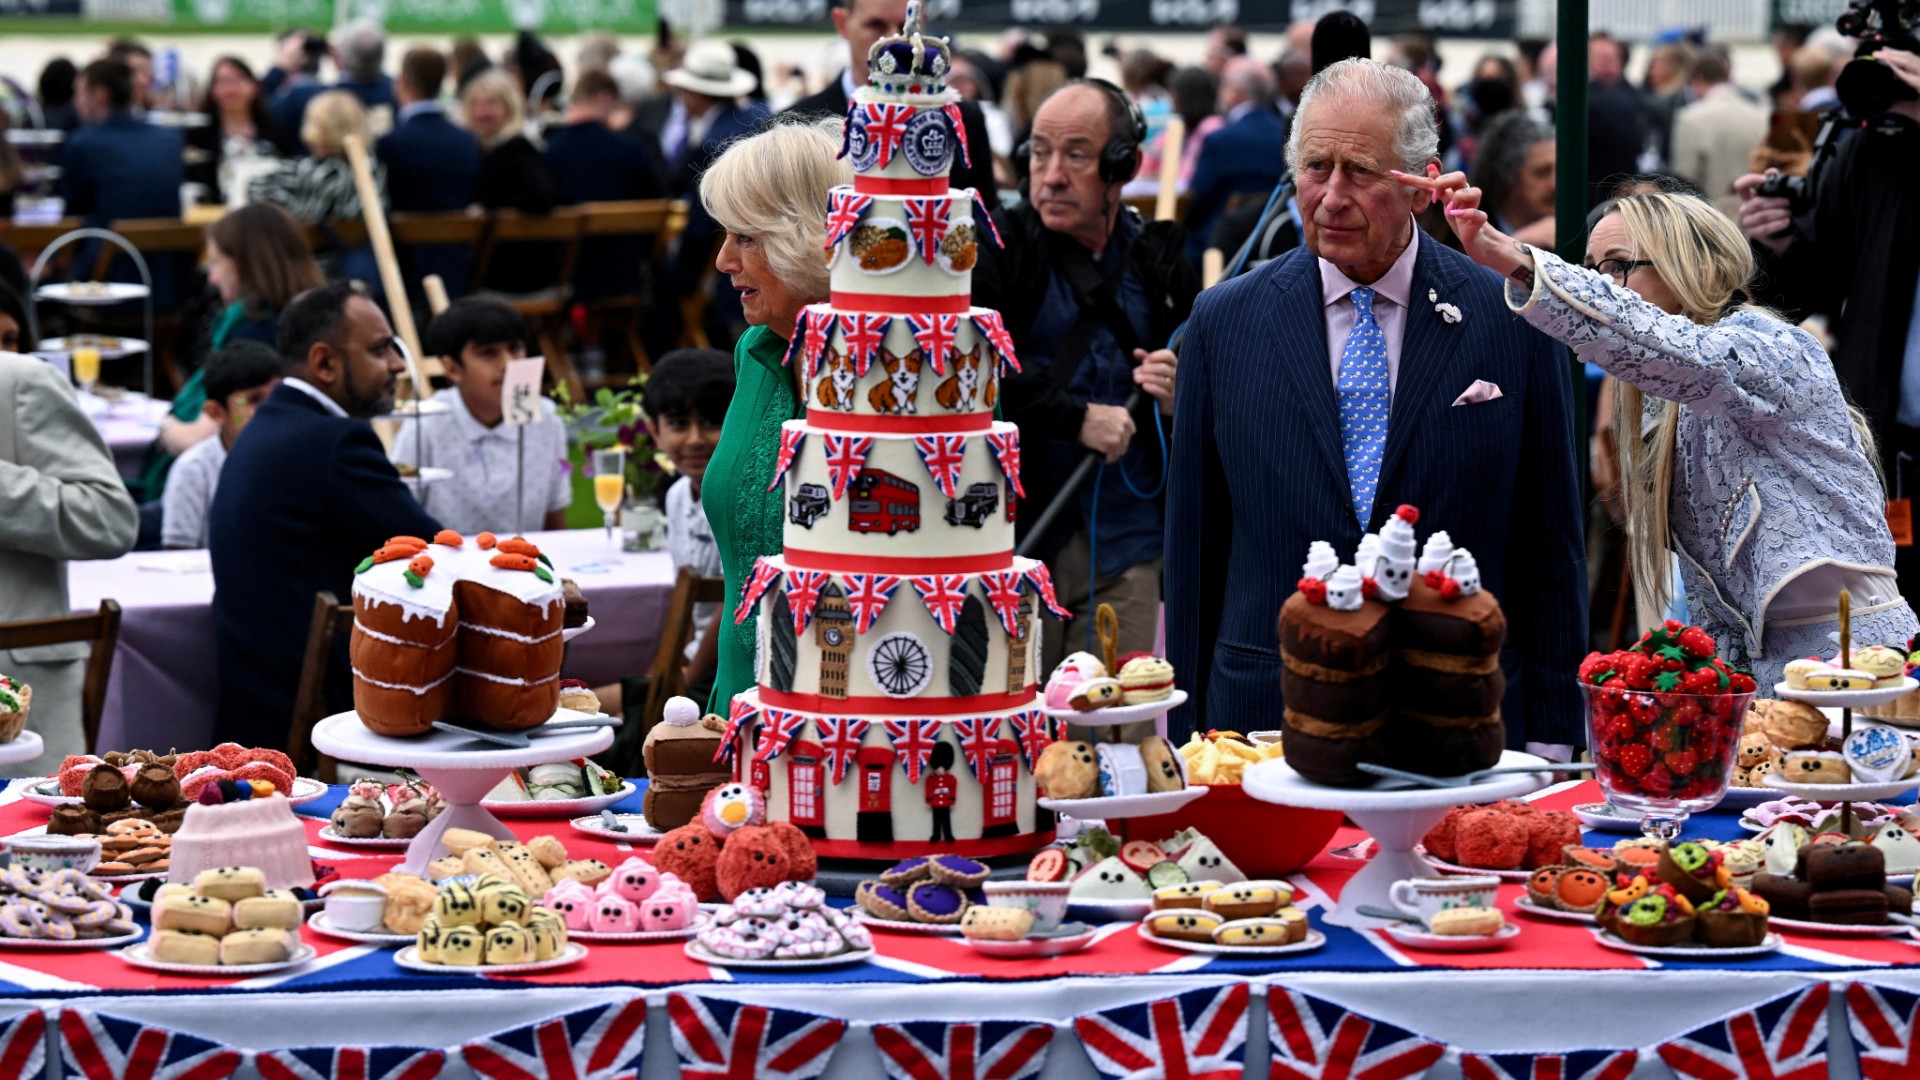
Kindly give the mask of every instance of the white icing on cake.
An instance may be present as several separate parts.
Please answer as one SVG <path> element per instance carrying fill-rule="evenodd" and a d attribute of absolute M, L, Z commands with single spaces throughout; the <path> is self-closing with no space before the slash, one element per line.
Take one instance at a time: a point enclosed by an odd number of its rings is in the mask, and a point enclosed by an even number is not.
<path fill-rule="evenodd" d="M 286 797 L 276 795 L 217 805 L 190 804 L 172 841 L 168 882 L 190 884 L 200 871 L 222 867 L 243 866 L 261 869 L 268 889 L 310 887 L 314 880 L 305 832 Z"/>
<path fill-rule="evenodd" d="M 452 604 L 455 582 L 466 579 L 513 597 L 526 604 L 546 608 L 565 602 L 558 573 L 550 572 L 553 581 L 544 581 L 534 572 L 495 568 L 489 562 L 499 549 L 481 550 L 473 538 L 468 538 L 461 549 L 430 542 L 423 553 L 432 558 L 434 565 L 417 589 L 405 579 L 411 559 L 404 558 L 378 564 L 354 576 L 353 595 L 375 603 L 400 606 L 405 619 L 423 618 L 443 626 Z"/>
<path fill-rule="evenodd" d="M 851 246 L 855 237 L 852 231 L 836 244 L 831 262 L 831 292 L 909 298 L 970 296 L 972 267 L 962 270 L 947 270 L 938 254 L 930 264 L 911 228 L 906 203 L 908 199 L 938 199 L 950 233 L 963 228 L 974 233 L 975 263 L 978 259 L 978 245 L 994 242 L 986 225 L 975 223 L 973 197 L 966 191 L 950 189 L 940 196 L 876 195 L 861 216 L 860 225 L 881 224 L 899 227 L 908 234 L 908 254 L 904 264 L 882 270 L 864 270 Z M 901 310 L 911 310 L 914 304 L 901 304 Z"/>

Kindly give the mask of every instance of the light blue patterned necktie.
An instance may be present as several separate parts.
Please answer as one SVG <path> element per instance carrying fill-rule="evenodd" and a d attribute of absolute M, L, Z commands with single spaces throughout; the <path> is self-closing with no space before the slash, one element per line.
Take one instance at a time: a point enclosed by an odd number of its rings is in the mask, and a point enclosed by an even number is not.
<path fill-rule="evenodd" d="M 1337 387 L 1342 438 L 1354 512 L 1363 530 L 1370 520 L 1387 433 L 1391 399 L 1386 339 L 1373 314 L 1374 290 L 1361 285 L 1349 293 L 1356 309 L 1356 321 L 1344 344 Z"/>

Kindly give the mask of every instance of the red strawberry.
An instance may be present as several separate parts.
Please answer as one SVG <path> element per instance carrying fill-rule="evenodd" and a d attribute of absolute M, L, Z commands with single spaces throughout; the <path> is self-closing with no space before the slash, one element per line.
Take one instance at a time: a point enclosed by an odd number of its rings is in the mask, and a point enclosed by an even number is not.
<path fill-rule="evenodd" d="M 1743 671 L 1734 671 L 1730 676 L 1730 690 L 1737 694 L 1750 694 L 1757 691 L 1757 683 L 1751 674 Z"/>
<path fill-rule="evenodd" d="M 1578 669 L 1578 676 L 1581 681 L 1591 683 L 1595 682 L 1594 676 L 1602 672 L 1612 670 L 1613 664 L 1610 655 L 1595 651 L 1590 653 L 1582 662 Z"/>
<path fill-rule="evenodd" d="M 1640 779 L 1640 785 L 1647 793 L 1659 796 L 1671 795 L 1675 787 L 1675 778 L 1663 764 L 1655 764 Z"/>
<path fill-rule="evenodd" d="M 1663 762 L 1667 769 L 1678 777 L 1690 777 L 1699 766 L 1699 760 L 1694 750 L 1682 748 L 1673 750 L 1664 755 Z"/>
<path fill-rule="evenodd" d="M 1662 723 L 1654 727 L 1651 734 L 1651 743 L 1654 750 L 1664 754 L 1677 748 L 1680 744 L 1677 734 L 1678 730 L 1675 726 L 1669 723 Z"/>
<path fill-rule="evenodd" d="M 1690 626 L 1680 632 L 1674 641 L 1690 655 L 1702 659 L 1712 657 L 1716 650 L 1716 642 L 1702 627 Z"/>
<path fill-rule="evenodd" d="M 1681 679 L 1681 690 L 1686 693 L 1705 695 L 1717 694 L 1721 688 L 1722 674 L 1710 667 L 1703 668 L 1690 672 Z"/>
<path fill-rule="evenodd" d="M 1630 777 L 1638 779 L 1647 774 L 1653 765 L 1653 754 L 1649 748 L 1639 743 L 1622 747 L 1619 756 L 1621 770 Z"/>

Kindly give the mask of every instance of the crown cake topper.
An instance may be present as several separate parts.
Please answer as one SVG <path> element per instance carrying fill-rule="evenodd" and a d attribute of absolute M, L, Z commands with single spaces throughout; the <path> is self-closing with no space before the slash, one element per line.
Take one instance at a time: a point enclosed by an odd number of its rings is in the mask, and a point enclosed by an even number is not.
<path fill-rule="evenodd" d="M 949 55 L 950 44 L 947 38 L 923 35 L 921 0 L 909 0 L 902 33 L 879 38 L 869 50 L 868 63 L 870 81 L 886 90 L 907 89 L 911 92 L 936 93 L 943 89 L 943 81 L 950 68 Z M 901 81 L 925 80 L 922 85 L 898 86 Z"/>

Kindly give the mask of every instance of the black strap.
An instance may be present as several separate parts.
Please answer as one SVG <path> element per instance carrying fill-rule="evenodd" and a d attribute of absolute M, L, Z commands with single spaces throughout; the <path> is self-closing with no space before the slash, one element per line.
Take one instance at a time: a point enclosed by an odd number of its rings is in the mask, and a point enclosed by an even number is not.
<path fill-rule="evenodd" d="M 1122 259 L 1113 278 L 1103 279 L 1088 252 L 1076 241 L 1059 233 L 1047 232 L 1047 238 L 1055 267 L 1062 272 L 1075 296 L 1079 315 L 1050 363 L 1049 377 L 1061 390 L 1069 387 L 1080 363 L 1103 326 L 1111 331 L 1124 354 L 1129 357 L 1142 345 L 1131 322 L 1120 309 L 1114 295 L 1119 277 L 1125 273 L 1128 264 Z"/>

